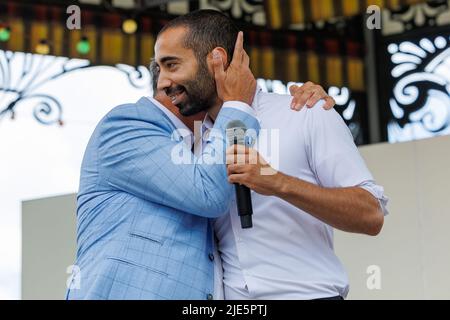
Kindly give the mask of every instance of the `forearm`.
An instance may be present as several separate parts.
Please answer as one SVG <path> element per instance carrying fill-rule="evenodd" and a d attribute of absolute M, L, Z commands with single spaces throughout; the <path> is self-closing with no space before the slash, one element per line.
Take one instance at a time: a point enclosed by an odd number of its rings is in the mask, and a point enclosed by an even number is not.
<path fill-rule="evenodd" d="M 383 215 L 377 199 L 364 189 L 358 187 L 342 188 L 324 188 L 296 178 L 288 176 L 282 173 L 277 173 L 274 177 L 275 181 L 273 191 L 274 195 L 286 201 L 331 226 L 342 231 L 372 235 L 377 235 L 380 231 L 383 224 Z"/>

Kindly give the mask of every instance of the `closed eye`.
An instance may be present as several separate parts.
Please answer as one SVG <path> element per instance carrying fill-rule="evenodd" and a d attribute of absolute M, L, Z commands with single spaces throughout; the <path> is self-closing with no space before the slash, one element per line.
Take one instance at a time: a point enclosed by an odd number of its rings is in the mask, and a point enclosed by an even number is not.
<path fill-rule="evenodd" d="M 160 59 L 160 61 L 159 65 L 164 67 L 164 69 L 166 69 L 170 70 L 174 69 L 179 62 L 179 58 L 174 56 L 165 56 Z"/>

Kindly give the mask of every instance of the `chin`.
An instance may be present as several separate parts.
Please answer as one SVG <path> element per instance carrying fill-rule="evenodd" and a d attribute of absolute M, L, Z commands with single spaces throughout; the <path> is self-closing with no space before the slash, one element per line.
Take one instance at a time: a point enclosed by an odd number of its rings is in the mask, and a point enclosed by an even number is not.
<path fill-rule="evenodd" d="M 190 109 L 180 109 L 180 114 L 183 116 L 187 117 L 192 116 L 200 112 L 198 112 L 198 111 Z"/>
<path fill-rule="evenodd" d="M 177 105 L 178 108 L 181 115 L 184 116 L 189 116 L 195 114 L 195 112 L 191 107 L 187 106 L 186 105 L 182 106 Z"/>
<path fill-rule="evenodd" d="M 193 116 L 193 115 L 198 113 L 199 111 L 195 108 L 190 105 L 183 104 L 185 105 L 179 105 L 177 106 L 180 111 L 180 114 L 185 117 Z"/>
<path fill-rule="evenodd" d="M 178 104 L 177 106 L 181 115 L 188 117 L 188 116 L 192 116 L 198 114 L 202 112 L 206 112 L 208 108 L 207 108 L 201 103 L 197 104 L 199 105 L 192 104 L 190 103 L 186 104 L 182 103 L 184 104 Z"/>

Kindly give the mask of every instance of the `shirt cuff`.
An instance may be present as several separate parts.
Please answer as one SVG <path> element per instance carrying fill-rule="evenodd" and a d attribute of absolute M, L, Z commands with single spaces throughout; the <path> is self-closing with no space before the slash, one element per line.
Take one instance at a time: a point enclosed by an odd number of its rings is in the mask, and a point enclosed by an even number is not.
<path fill-rule="evenodd" d="M 252 107 L 245 103 L 241 101 L 225 101 L 222 107 L 225 108 L 231 108 L 236 109 L 240 111 L 244 112 L 256 118 L 256 112 Z"/>
<path fill-rule="evenodd" d="M 375 184 L 373 181 L 369 181 L 357 186 L 367 191 L 373 195 L 379 202 L 381 208 L 385 217 L 386 216 L 390 213 L 387 209 L 387 205 L 389 200 L 384 194 L 384 188 L 380 186 Z"/>

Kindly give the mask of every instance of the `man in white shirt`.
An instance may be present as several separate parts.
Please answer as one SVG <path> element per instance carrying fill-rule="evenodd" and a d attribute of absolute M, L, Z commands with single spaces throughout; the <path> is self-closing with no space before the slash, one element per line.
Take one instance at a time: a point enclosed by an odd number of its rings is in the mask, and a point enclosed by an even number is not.
<path fill-rule="evenodd" d="M 253 104 L 262 128 L 255 149 L 246 149 L 242 147 L 228 149 L 228 163 L 235 163 L 240 160 L 240 164 L 228 165 L 229 182 L 242 184 L 252 189 L 253 215 L 253 229 L 242 229 L 236 207 L 232 207 L 230 214 L 217 219 L 214 226 L 223 263 L 225 299 L 310 299 L 346 297 L 349 289 L 347 274 L 333 250 L 333 228 L 349 232 L 366 234 L 376 236 L 382 228 L 387 201 L 382 188 L 375 183 L 356 147 L 349 129 L 335 110 L 325 111 L 318 106 L 295 113 L 285 108 L 292 101 L 290 96 L 264 93 L 258 89 Z M 246 156 L 245 164 L 241 161 Z"/>
<path fill-rule="evenodd" d="M 280 95 L 266 94 L 257 89 L 251 109 L 243 103 L 241 110 L 253 113 L 259 118 L 262 130 L 256 146 L 259 153 L 239 148 L 228 149 L 232 157 L 234 153 L 251 153 L 250 163 L 228 166 L 229 181 L 246 185 L 253 189 L 254 227 L 248 230 L 241 230 L 238 216 L 233 205 L 229 215 L 215 221 L 215 229 L 223 265 L 223 281 L 226 299 L 307 299 L 345 297 L 348 290 L 348 280 L 342 266 L 333 251 L 332 226 L 345 231 L 376 235 L 381 229 L 387 200 L 384 196 L 382 188 L 376 185 L 359 154 L 349 131 L 335 110 L 328 113 L 321 108 L 305 109 L 297 113 L 289 109 L 293 97 Z M 206 12 L 180 19 L 161 31 L 155 47 L 155 56 L 159 71 L 158 89 L 166 92 L 183 115 L 192 115 L 200 111 L 187 102 L 189 97 L 185 88 L 202 95 L 204 106 L 211 102 L 212 106 L 208 110 L 209 117 L 202 127 L 206 130 L 210 126 L 221 103 L 215 103 L 218 95 L 214 85 L 214 78 L 220 91 L 220 81 L 225 75 L 224 69 L 230 67 L 230 49 L 218 46 L 210 48 L 204 56 L 192 58 L 192 46 L 200 32 L 205 32 L 214 28 Z M 192 81 L 192 63 L 199 63 L 198 67 L 206 70 L 202 79 L 203 91 L 197 90 Z M 280 135 L 273 145 L 265 144 L 264 128 L 268 135 Z M 214 38 L 214 32 L 202 36 L 203 46 Z M 221 21 L 221 27 L 233 30 L 232 21 Z M 277 172 L 272 175 L 262 175 L 260 170 L 269 171 Z M 195 56 L 204 48 L 196 47 Z M 270 168 L 263 159 L 272 164 Z M 184 49 L 187 55 L 180 54 Z M 278 151 L 279 163 L 276 156 Z"/>

